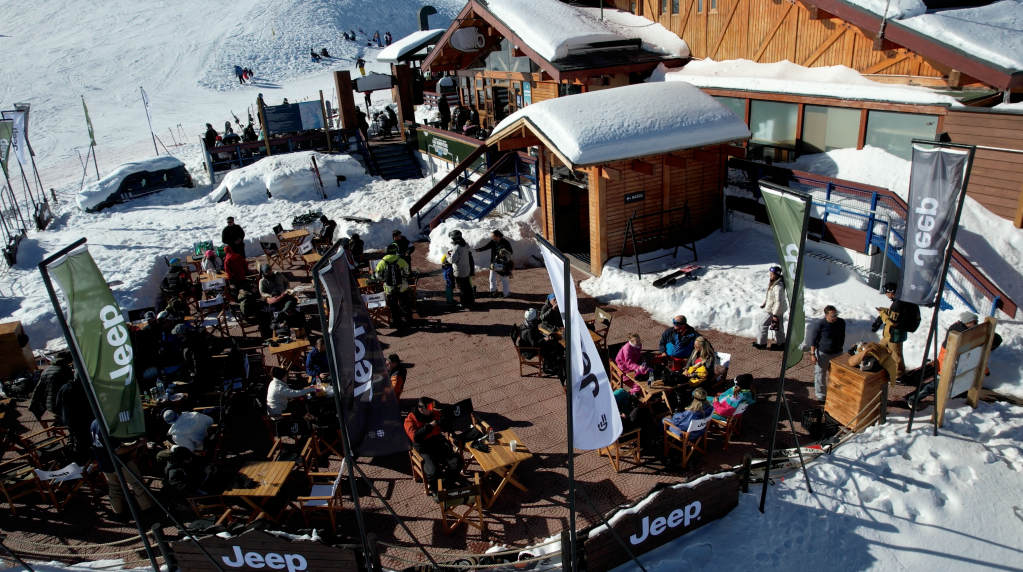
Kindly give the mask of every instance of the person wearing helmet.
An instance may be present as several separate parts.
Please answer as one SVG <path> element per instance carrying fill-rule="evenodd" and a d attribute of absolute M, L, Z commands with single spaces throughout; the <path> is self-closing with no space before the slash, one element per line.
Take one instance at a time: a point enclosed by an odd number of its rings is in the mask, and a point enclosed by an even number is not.
<path fill-rule="evenodd" d="M 383 282 L 385 293 L 395 327 L 399 329 L 412 324 L 412 304 L 408 296 L 410 292 L 408 283 L 409 273 L 409 267 L 407 263 L 400 255 L 400 248 L 398 244 L 392 243 L 386 248 L 386 253 L 375 269 L 375 276 Z"/>
<path fill-rule="evenodd" d="M 898 285 L 892 281 L 882 287 L 887 298 L 892 301 L 889 308 L 878 307 L 879 318 L 884 327 L 881 344 L 889 350 L 897 365 L 896 376 L 900 377 L 905 373 L 906 367 L 903 355 L 903 344 L 908 338 L 908 333 L 915 332 L 920 322 L 920 314 L 918 305 L 896 299 Z"/>
<path fill-rule="evenodd" d="M 773 329 L 775 342 L 770 349 L 775 350 L 782 350 L 785 338 L 785 327 L 783 316 L 787 309 L 787 300 L 782 268 L 778 265 L 772 265 L 769 270 L 769 282 L 765 301 L 760 307 L 765 310 L 766 314 L 761 324 L 757 339 L 752 345 L 757 349 L 767 349 L 766 345 L 769 331 Z"/>
<path fill-rule="evenodd" d="M 459 230 L 453 230 L 447 233 L 453 244 L 451 254 L 447 259 L 452 266 L 453 275 L 459 290 L 461 305 L 467 309 L 474 307 L 475 299 L 471 278 L 474 274 L 474 262 L 472 258 L 472 251 L 467 244 Z"/>
<path fill-rule="evenodd" d="M 530 308 L 524 312 L 524 321 L 519 328 L 517 345 L 521 348 L 533 348 L 542 349 L 546 341 L 545 337 L 539 328 L 539 317 L 538 312 L 534 309 Z M 522 358 L 531 359 L 537 355 L 537 351 L 532 349 L 521 351 Z"/>

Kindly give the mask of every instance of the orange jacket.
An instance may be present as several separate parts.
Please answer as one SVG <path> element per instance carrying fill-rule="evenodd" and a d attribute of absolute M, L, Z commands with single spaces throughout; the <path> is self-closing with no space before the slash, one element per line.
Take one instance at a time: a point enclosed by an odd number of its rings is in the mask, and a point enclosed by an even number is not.
<path fill-rule="evenodd" d="M 409 413 L 404 422 L 404 427 L 407 435 L 413 443 L 420 444 L 430 438 L 438 436 L 442 433 L 439 425 L 429 426 L 429 422 L 422 422 L 416 416 L 416 412 L 414 411 Z M 433 418 L 438 421 L 441 419 L 441 411 L 431 411 Z"/>

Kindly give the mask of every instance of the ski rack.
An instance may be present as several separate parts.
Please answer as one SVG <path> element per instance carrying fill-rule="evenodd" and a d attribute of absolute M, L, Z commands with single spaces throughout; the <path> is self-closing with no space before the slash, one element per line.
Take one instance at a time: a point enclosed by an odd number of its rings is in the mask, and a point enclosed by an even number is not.
<path fill-rule="evenodd" d="M 687 200 L 683 206 L 665 211 L 641 215 L 636 210 L 628 220 L 619 259 L 619 269 L 633 264 L 637 266 L 638 277 L 642 278 L 641 264 L 669 256 L 676 258 L 680 247 L 691 251 L 694 257 L 691 262 L 696 262 L 698 258 L 694 241 L 690 238 L 688 242 L 684 241 L 686 231 L 691 227 L 691 218 Z M 666 240 L 675 242 L 674 249 L 671 254 L 664 254 L 641 260 L 638 245 L 657 240 Z M 670 220 L 672 213 L 682 212 L 681 222 L 661 227 L 636 231 L 635 222 L 651 217 L 666 217 Z M 631 262 L 626 262 L 626 251 L 631 242 L 633 254 Z M 677 232 L 677 240 L 672 240 Z"/>

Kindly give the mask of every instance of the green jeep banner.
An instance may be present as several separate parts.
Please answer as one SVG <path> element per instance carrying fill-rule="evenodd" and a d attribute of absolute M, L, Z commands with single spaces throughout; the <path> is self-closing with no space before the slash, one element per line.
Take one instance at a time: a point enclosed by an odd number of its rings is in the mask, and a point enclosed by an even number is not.
<path fill-rule="evenodd" d="M 792 192 L 781 187 L 773 186 L 769 187 L 761 182 L 760 187 L 775 240 L 787 294 L 790 296 L 789 303 L 790 320 L 787 343 L 787 368 L 796 365 L 803 357 L 801 346 L 805 338 L 804 289 L 802 273 L 797 271 L 804 250 L 805 242 L 807 215 L 811 205 L 811 197 L 805 194 Z"/>
<path fill-rule="evenodd" d="M 55 261 L 48 269 L 66 298 L 67 304 L 67 318 L 73 343 L 85 366 L 84 379 L 93 388 L 110 435 L 122 439 L 135 437 L 145 433 L 145 427 L 141 399 L 134 371 L 133 349 L 127 325 L 109 287 L 87 248 L 84 247 Z"/>

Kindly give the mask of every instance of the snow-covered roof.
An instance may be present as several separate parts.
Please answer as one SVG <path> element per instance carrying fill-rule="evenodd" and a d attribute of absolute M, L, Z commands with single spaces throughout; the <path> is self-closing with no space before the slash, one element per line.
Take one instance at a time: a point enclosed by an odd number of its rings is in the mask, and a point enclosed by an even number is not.
<path fill-rule="evenodd" d="M 94 208 L 107 200 L 112 194 L 117 192 L 125 178 L 134 173 L 144 171 L 151 171 L 167 170 L 182 166 L 185 164 L 175 157 L 167 155 L 161 155 L 153 157 L 125 163 L 117 167 L 101 179 L 85 185 L 78 193 L 76 197 L 77 203 L 81 209 L 86 210 Z"/>
<path fill-rule="evenodd" d="M 936 93 L 925 87 L 886 84 L 873 81 L 864 77 L 857 71 L 844 66 L 832 66 L 808 68 L 786 61 L 771 63 L 759 63 L 743 59 L 722 61 L 706 60 L 691 61 L 681 68 L 667 71 L 662 64 L 648 81 L 683 81 L 700 87 L 840 98 L 844 99 L 957 106 L 962 105 L 953 97 Z"/>
<path fill-rule="evenodd" d="M 608 8 L 604 9 L 604 20 L 600 20 L 600 10 L 575 7 L 556 0 L 488 0 L 485 5 L 490 12 L 504 23 L 516 36 L 547 61 L 553 62 L 565 58 L 571 53 L 589 49 L 592 44 L 603 42 L 619 42 L 624 39 L 641 38 L 646 50 L 687 58 L 689 50 L 685 42 L 658 24 L 638 16 Z"/>
<path fill-rule="evenodd" d="M 345 154 L 324 154 L 314 151 L 303 151 L 294 153 L 266 157 L 252 164 L 228 172 L 218 186 L 208 197 L 209 202 L 217 203 L 228 198 L 236 205 L 250 205 L 267 203 L 272 199 L 296 202 L 323 199 L 321 188 L 312 167 L 312 157 L 316 158 L 322 180 L 333 181 L 331 175 L 343 175 L 350 179 L 360 180 L 365 171 L 352 156 Z"/>
<path fill-rule="evenodd" d="M 399 63 L 407 56 L 412 55 L 429 45 L 435 43 L 438 38 L 444 34 L 445 29 L 436 29 L 432 30 L 418 31 L 394 42 L 379 53 L 376 58 L 378 62 L 391 63 Z"/>
<path fill-rule="evenodd" d="M 935 41 L 948 45 L 996 66 L 1013 71 L 1023 71 L 1023 3 L 1019 0 L 1001 0 L 985 6 L 966 7 L 936 10 L 927 13 L 927 7 L 922 0 L 845 0 L 838 0 L 867 11 L 883 18 L 887 4 L 888 19 Z"/>
<path fill-rule="evenodd" d="M 591 92 L 539 102 L 519 110 L 502 121 L 495 129 L 487 144 L 492 144 L 519 127 L 526 126 L 566 162 L 573 165 L 588 165 L 659 154 L 708 145 L 748 139 L 751 135 L 745 123 L 711 97 L 690 84 L 682 82 L 660 82 L 640 84 Z"/>

